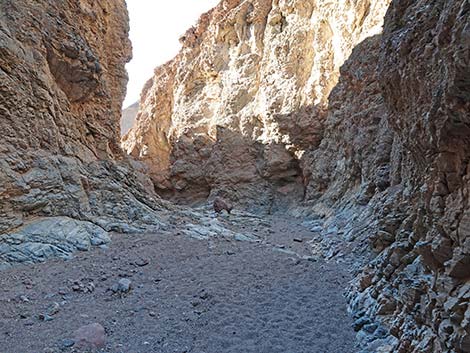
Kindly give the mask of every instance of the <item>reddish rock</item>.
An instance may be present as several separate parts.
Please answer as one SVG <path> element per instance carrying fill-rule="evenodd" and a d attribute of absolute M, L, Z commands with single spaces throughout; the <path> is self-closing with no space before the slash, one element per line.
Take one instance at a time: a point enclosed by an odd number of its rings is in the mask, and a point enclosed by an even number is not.
<path fill-rule="evenodd" d="M 75 345 L 80 348 L 90 349 L 94 349 L 101 348 L 105 347 L 106 336 L 104 327 L 98 323 L 91 323 L 93 324 L 86 325 L 81 327 L 76 331 L 74 336 L 75 338 Z"/>

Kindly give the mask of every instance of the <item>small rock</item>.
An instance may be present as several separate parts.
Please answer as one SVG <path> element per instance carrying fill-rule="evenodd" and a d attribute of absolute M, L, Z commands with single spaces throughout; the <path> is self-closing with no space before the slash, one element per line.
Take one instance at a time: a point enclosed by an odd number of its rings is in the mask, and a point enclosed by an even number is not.
<path fill-rule="evenodd" d="M 24 302 L 30 302 L 29 298 L 27 296 L 23 295 L 21 295 L 20 298 L 21 301 Z"/>
<path fill-rule="evenodd" d="M 149 314 L 149 316 L 154 317 L 156 316 L 156 313 L 152 311 L 150 311 Z"/>
<path fill-rule="evenodd" d="M 374 323 L 372 323 L 363 326 L 362 330 L 370 334 L 374 334 L 378 327 L 378 325 Z"/>
<path fill-rule="evenodd" d="M 140 267 L 143 267 L 149 264 L 149 260 L 145 259 L 140 259 L 136 261 L 135 264 Z"/>
<path fill-rule="evenodd" d="M 44 322 L 51 321 L 53 320 L 53 317 L 47 314 L 39 314 L 38 317 L 40 321 L 46 321 Z"/>
<path fill-rule="evenodd" d="M 60 310 L 60 305 L 57 303 L 55 302 L 48 308 L 47 313 L 50 316 L 56 315 Z"/>
<path fill-rule="evenodd" d="M 299 238 L 294 238 L 293 241 L 296 242 L 302 243 L 303 241 L 303 239 Z"/>
<path fill-rule="evenodd" d="M 75 345 L 75 341 L 71 339 L 64 339 L 60 341 L 59 346 L 61 348 L 69 348 L 74 346 Z"/>
<path fill-rule="evenodd" d="M 229 202 L 225 200 L 220 197 L 216 197 L 213 202 L 213 207 L 215 212 L 217 213 L 221 213 L 223 211 L 221 210 L 226 210 L 230 214 L 233 208 L 233 205 Z"/>
<path fill-rule="evenodd" d="M 118 282 L 111 287 L 111 290 L 115 293 L 127 293 L 131 290 L 132 286 L 132 283 L 130 279 L 126 278 L 121 278 Z"/>
<path fill-rule="evenodd" d="M 210 298 L 210 294 L 205 290 L 203 290 L 205 289 L 201 290 L 199 294 L 199 298 L 203 300 L 208 300 L 206 299 Z"/>
<path fill-rule="evenodd" d="M 445 263 L 448 268 L 449 276 L 456 278 L 466 278 L 470 277 L 470 255 L 464 254 L 456 250 L 456 253 L 452 259 Z"/>
<path fill-rule="evenodd" d="M 356 332 L 362 329 L 365 325 L 370 324 L 370 319 L 366 317 L 362 317 L 358 319 L 353 323 L 353 328 Z"/>
<path fill-rule="evenodd" d="M 95 323 L 87 325 L 81 327 L 75 332 L 74 337 L 75 337 L 74 341 L 76 346 L 80 348 L 90 349 L 103 348 L 105 345 L 106 336 L 105 335 L 105 330 L 103 326 L 98 323 Z"/>

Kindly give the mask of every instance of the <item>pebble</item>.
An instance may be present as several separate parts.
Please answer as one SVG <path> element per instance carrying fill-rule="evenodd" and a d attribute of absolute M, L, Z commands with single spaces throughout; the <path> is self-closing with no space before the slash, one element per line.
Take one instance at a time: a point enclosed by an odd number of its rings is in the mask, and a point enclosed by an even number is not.
<path fill-rule="evenodd" d="M 47 314 L 39 314 L 38 317 L 40 321 L 46 321 L 44 322 L 51 321 L 55 318 Z"/>
<path fill-rule="evenodd" d="M 149 260 L 145 259 L 140 259 L 136 261 L 135 264 L 140 267 L 143 267 L 149 264 Z"/>
<path fill-rule="evenodd" d="M 75 345 L 75 341 L 71 339 L 63 339 L 59 344 L 60 348 L 69 348 L 74 346 Z"/>
<path fill-rule="evenodd" d="M 111 287 L 111 290 L 115 293 L 127 293 L 131 290 L 132 286 L 132 283 L 130 279 L 126 278 L 121 278 L 118 282 Z"/>

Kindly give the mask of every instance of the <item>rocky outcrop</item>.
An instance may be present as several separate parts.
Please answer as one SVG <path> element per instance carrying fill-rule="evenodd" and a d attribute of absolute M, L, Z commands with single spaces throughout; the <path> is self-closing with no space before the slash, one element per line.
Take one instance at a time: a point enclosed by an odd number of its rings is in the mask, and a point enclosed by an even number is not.
<path fill-rule="evenodd" d="M 469 352 L 469 255 L 468 150 L 470 20 L 467 0 L 326 2 L 322 1 L 227 0 L 200 18 L 199 24 L 182 37 L 183 49 L 175 59 L 158 69 L 144 90 L 136 124 L 122 142 L 128 153 L 146 163 L 157 191 L 164 196 L 182 195 L 193 199 L 220 196 L 230 199 L 239 207 L 245 199 L 250 205 L 274 207 L 283 194 L 297 200 L 303 199 L 306 208 L 297 212 L 314 213 L 323 217 L 325 242 L 330 242 L 329 258 L 347 248 L 364 257 L 349 297 L 360 341 L 368 352 Z M 380 25 L 388 7 L 383 32 Z"/>
<path fill-rule="evenodd" d="M 163 208 L 151 189 L 145 187 L 146 177 L 133 171 L 123 157 L 119 144 L 119 120 L 127 76 L 124 66 L 131 56 L 131 49 L 128 37 L 128 20 L 124 1 L 49 1 L 7 0 L 0 3 L 0 128 L 2 135 L 0 142 L 0 249 L 0 256 L 4 255 L 3 249 L 13 243 L 20 247 L 18 233 L 25 244 L 37 244 L 38 235 L 29 224 L 37 218 L 60 216 L 62 220 L 78 220 L 90 222 L 107 231 L 135 231 L 159 226 L 163 219 L 155 212 Z M 51 245 L 50 249 L 55 249 L 56 237 L 43 236 L 41 244 Z M 21 252 L 36 251 L 37 247 L 33 246 Z M 33 258 L 41 258 L 39 251 Z"/>
<path fill-rule="evenodd" d="M 356 47 L 342 70 L 339 82 L 330 96 L 329 112 L 325 124 L 324 137 L 319 147 L 306 153 L 303 170 L 309 175 L 307 199 L 316 211 L 330 217 L 333 224 L 348 214 L 349 222 L 337 235 L 361 248 L 367 243 L 376 255 L 360 273 L 350 294 L 351 308 L 357 319 L 358 337 L 370 352 L 468 352 L 469 323 L 468 318 L 469 259 L 468 252 L 469 235 L 465 224 L 469 206 L 466 200 L 468 148 L 467 123 L 470 108 L 469 61 L 470 45 L 468 39 L 470 24 L 468 1 L 423 2 L 392 1 L 386 17 L 383 34 L 365 41 Z"/>
<path fill-rule="evenodd" d="M 320 143 L 323 131 L 323 122 L 330 92 L 337 82 L 340 68 L 355 46 L 365 38 L 380 31 L 387 3 L 366 0 L 350 3 L 319 1 L 276 1 L 270 0 L 242 1 L 224 0 L 215 8 L 201 17 L 198 24 L 181 37 L 183 48 L 179 55 L 169 63 L 156 69 L 155 75 L 144 89 L 136 125 L 123 140 L 123 146 L 130 155 L 143 161 L 148 165 L 157 191 L 164 196 L 180 196 L 197 200 L 220 195 L 241 204 L 248 199 L 253 209 L 270 209 L 284 195 L 300 201 L 303 196 L 304 182 L 298 161 L 305 150 Z"/>
<path fill-rule="evenodd" d="M 468 296 L 470 273 L 470 235 L 467 229 L 468 162 L 470 155 L 468 150 L 470 98 L 470 3 L 464 0 L 419 2 L 393 1 L 387 14 L 383 36 L 379 70 L 382 94 L 388 113 L 388 122 L 395 135 L 391 156 L 391 181 L 401 189 L 397 202 L 388 202 L 388 213 L 396 215 L 394 225 L 383 229 L 389 238 L 378 250 L 383 250 L 370 267 L 374 276 L 361 298 L 369 296 L 379 305 L 371 312 L 382 315 L 390 323 L 391 333 L 400 339 L 395 350 L 402 352 L 470 352 L 470 334 Z M 375 238 L 384 239 L 382 233 Z"/>

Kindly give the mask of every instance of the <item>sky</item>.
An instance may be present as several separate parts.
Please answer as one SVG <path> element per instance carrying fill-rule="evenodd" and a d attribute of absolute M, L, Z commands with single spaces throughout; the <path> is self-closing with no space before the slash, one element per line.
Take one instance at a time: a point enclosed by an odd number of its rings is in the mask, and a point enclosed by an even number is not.
<path fill-rule="evenodd" d="M 189 28 L 196 23 L 200 15 L 215 6 L 220 0 L 172 0 L 168 1 L 154 0 L 126 0 L 130 18 L 130 37 L 133 44 L 133 60 L 126 66 L 129 76 L 129 81 L 127 89 L 127 94 L 123 107 L 128 106 L 139 100 L 140 93 L 146 81 L 152 77 L 154 68 L 173 58 L 178 52 L 180 48 L 179 38 Z"/>

